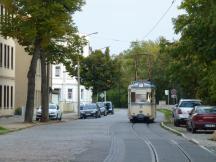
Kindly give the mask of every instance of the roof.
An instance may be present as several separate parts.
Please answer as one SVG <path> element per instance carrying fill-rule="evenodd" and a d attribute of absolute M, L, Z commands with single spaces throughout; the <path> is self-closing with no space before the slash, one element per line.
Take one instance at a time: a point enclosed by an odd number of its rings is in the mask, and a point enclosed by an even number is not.
<path fill-rule="evenodd" d="M 156 88 L 156 87 L 151 81 L 147 81 L 143 80 L 144 81 L 133 81 L 129 86 L 129 88 Z"/>

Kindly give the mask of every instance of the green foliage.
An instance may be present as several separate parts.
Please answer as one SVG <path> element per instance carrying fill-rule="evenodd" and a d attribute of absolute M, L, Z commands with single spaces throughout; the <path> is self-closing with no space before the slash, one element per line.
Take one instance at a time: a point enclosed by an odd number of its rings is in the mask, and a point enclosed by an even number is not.
<path fill-rule="evenodd" d="M 10 132 L 9 131 L 9 130 L 5 128 L 0 126 L 0 135 L 3 134 Z"/>
<path fill-rule="evenodd" d="M 164 114 L 165 118 L 165 122 L 166 124 L 170 124 L 173 123 L 172 112 L 171 110 L 165 109 L 158 109 L 156 110 Z"/>
<path fill-rule="evenodd" d="M 35 79 L 36 70 L 37 64 L 37 60 L 41 58 L 45 59 L 45 62 L 54 63 L 62 62 L 68 65 L 72 62 L 64 61 L 73 57 L 73 54 L 78 54 L 82 50 L 83 40 L 76 35 L 78 31 L 74 24 L 72 14 L 76 11 L 80 10 L 82 5 L 84 4 L 84 0 L 46 0 L 48 1 L 40 0 L 0 0 L 0 3 L 3 4 L 6 10 L 6 15 L 1 16 L 0 27 L 0 34 L 5 37 L 10 37 L 16 39 L 20 45 L 24 46 L 26 51 L 33 56 L 31 62 L 28 73 L 28 92 L 27 96 L 25 120 L 27 122 L 32 122 L 34 101 Z"/>
<path fill-rule="evenodd" d="M 181 5 L 180 8 L 186 11 L 186 13 L 173 20 L 175 25 L 175 29 L 176 33 L 181 33 L 181 37 L 178 43 L 178 47 L 173 49 L 174 54 L 172 54 L 175 65 L 176 66 L 172 65 L 173 70 L 176 73 L 180 74 L 181 78 L 176 76 L 177 80 L 181 81 L 179 83 L 184 92 L 185 96 L 200 98 L 206 103 L 211 104 L 216 104 L 215 91 L 216 90 L 215 83 L 216 76 L 215 69 L 215 63 L 216 57 L 215 53 L 216 49 L 216 32 L 215 34 L 216 20 L 215 18 L 216 14 L 216 2 L 213 0 L 196 0 L 198 1 L 190 0 L 184 0 Z"/>
<path fill-rule="evenodd" d="M 22 115 L 22 109 L 23 108 L 19 107 L 15 109 L 15 115 Z"/>
<path fill-rule="evenodd" d="M 48 46 L 50 40 L 54 38 L 58 38 L 63 36 L 67 33 L 73 33 L 77 31 L 76 27 L 73 26 L 72 15 L 75 11 L 80 10 L 80 8 L 83 4 L 83 0 L 61 0 L 63 1 L 56 0 L 48 1 L 40 0 L 34 1 L 36 0 L 15 0 L 17 1 L 11 0 L 0 0 L 0 3 L 4 4 L 6 9 L 9 14 L 15 16 L 8 16 L 8 14 L 2 17 L 1 28 L 1 35 L 16 38 L 21 45 L 29 47 L 28 48 L 30 51 L 30 46 L 34 44 L 35 38 L 40 37 L 41 41 L 41 46 L 44 47 Z"/>
<path fill-rule="evenodd" d="M 108 90 L 113 87 L 114 84 L 116 80 L 117 76 L 116 66 L 117 66 L 116 62 L 112 60 L 109 53 L 109 49 L 107 48 L 104 54 L 101 50 L 97 50 L 91 53 L 88 57 L 84 58 L 78 55 L 73 58 L 73 62 L 66 67 L 69 72 L 71 76 L 76 76 L 77 78 L 77 59 L 79 59 L 80 63 L 80 70 L 81 84 L 85 86 L 87 88 L 92 88 L 93 94 L 94 95 L 101 92 Z"/>

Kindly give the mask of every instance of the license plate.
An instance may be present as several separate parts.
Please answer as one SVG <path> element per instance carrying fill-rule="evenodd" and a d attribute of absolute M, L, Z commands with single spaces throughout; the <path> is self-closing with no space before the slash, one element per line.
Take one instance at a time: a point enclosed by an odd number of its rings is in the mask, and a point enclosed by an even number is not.
<path fill-rule="evenodd" d="M 212 128 L 214 128 L 216 125 L 214 124 L 206 124 L 205 127 Z"/>

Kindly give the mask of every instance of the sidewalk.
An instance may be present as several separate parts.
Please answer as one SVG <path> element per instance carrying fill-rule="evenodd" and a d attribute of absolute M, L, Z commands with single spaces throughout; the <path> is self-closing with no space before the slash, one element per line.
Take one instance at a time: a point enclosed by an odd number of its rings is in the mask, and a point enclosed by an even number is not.
<path fill-rule="evenodd" d="M 48 122 L 44 123 L 43 123 L 36 121 L 35 120 L 35 116 L 33 119 L 33 123 L 24 123 L 24 117 L 22 116 L 16 115 L 9 117 L 0 117 L 0 127 L 1 127 L 5 128 L 9 130 L 10 131 L 8 132 L 13 131 L 19 130 L 32 127 L 37 125 L 50 124 L 60 122 L 66 122 L 72 120 L 76 120 L 77 118 L 77 114 L 75 113 L 64 113 L 62 117 L 62 120 L 60 121 L 52 120 Z"/>
<path fill-rule="evenodd" d="M 208 132 L 208 131 L 201 132 L 203 131 L 201 131 L 195 134 L 191 134 L 193 133 L 187 131 L 185 127 L 176 127 L 173 125 L 166 125 L 162 122 L 161 124 L 164 128 L 181 136 L 189 141 L 190 141 L 198 145 L 207 150 L 216 154 L 216 141 L 214 141 L 210 140 L 210 139 L 212 135 L 212 131 Z"/>

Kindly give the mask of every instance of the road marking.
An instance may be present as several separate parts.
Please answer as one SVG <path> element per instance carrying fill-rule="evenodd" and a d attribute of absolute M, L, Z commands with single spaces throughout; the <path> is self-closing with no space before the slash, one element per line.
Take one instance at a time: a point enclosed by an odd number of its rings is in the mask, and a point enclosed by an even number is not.
<path fill-rule="evenodd" d="M 131 129 L 132 127 L 132 129 L 134 133 L 137 137 L 138 138 L 145 142 L 147 145 L 151 153 L 152 161 L 153 162 L 159 162 L 158 154 L 157 153 L 156 149 L 149 139 L 146 137 L 140 137 L 135 130 L 134 125 L 135 125 L 133 122 Z"/>
<path fill-rule="evenodd" d="M 190 156 L 184 149 L 181 145 L 174 140 L 171 140 L 172 143 L 176 145 L 179 150 L 181 151 L 188 161 L 188 162 L 192 162 L 192 160 Z"/>

